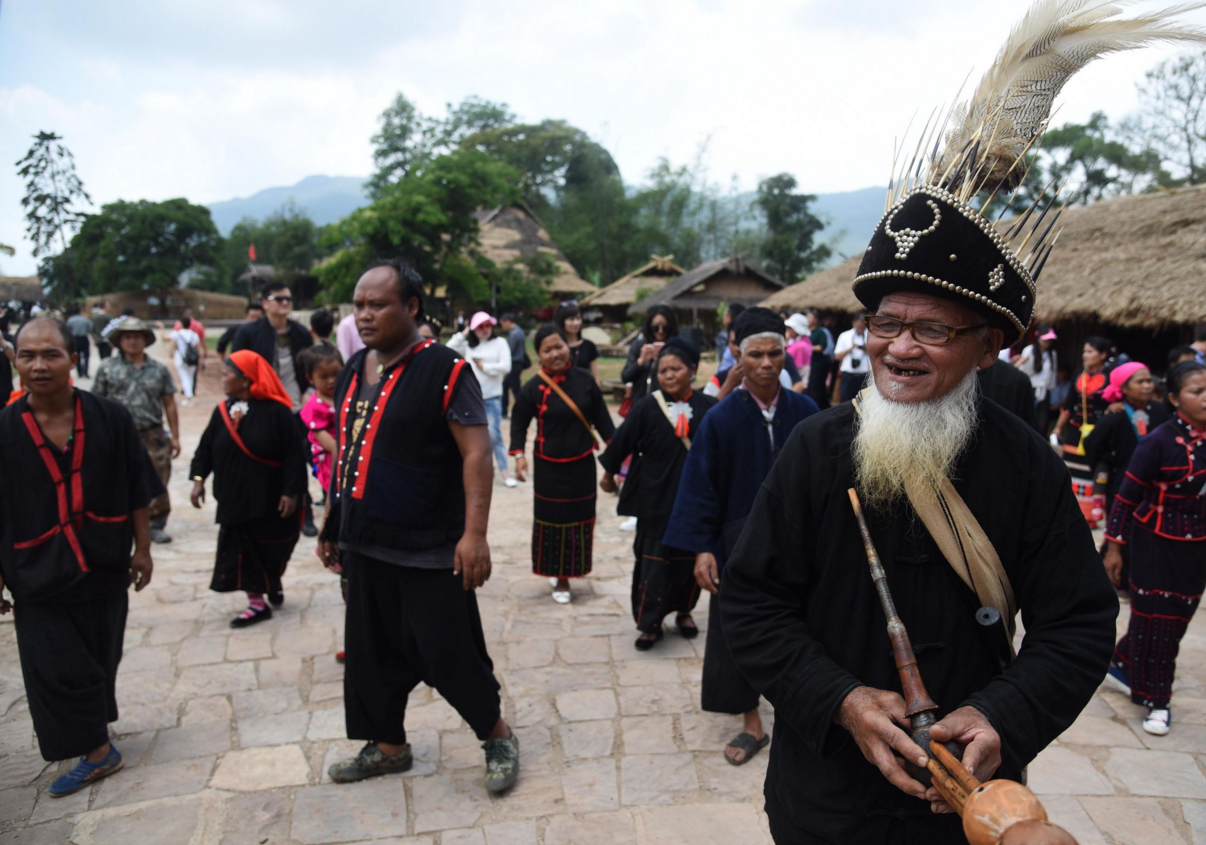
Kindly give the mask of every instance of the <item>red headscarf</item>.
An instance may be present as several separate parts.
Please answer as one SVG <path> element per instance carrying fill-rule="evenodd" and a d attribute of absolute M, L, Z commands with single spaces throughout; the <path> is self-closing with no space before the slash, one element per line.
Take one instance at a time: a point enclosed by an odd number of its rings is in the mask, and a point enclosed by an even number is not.
<path fill-rule="evenodd" d="M 251 350 L 240 350 L 229 355 L 228 360 L 250 381 L 250 393 L 253 398 L 264 400 L 272 400 L 282 403 L 292 410 L 293 404 L 277 374 L 263 357 Z"/>

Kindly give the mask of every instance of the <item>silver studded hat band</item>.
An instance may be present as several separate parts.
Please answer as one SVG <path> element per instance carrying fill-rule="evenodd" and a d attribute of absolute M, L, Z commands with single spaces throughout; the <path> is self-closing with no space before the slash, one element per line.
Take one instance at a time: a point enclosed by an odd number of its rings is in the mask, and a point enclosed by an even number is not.
<path fill-rule="evenodd" d="M 1007 344 L 1015 342 L 1029 327 L 1035 308 L 1035 282 L 1000 233 L 974 209 L 939 187 L 927 185 L 914 189 L 889 210 L 877 226 L 854 280 L 853 291 L 862 304 L 875 310 L 884 296 L 896 292 L 911 291 L 930 293 L 970 305 L 984 314 L 990 324 L 1004 330 Z"/>

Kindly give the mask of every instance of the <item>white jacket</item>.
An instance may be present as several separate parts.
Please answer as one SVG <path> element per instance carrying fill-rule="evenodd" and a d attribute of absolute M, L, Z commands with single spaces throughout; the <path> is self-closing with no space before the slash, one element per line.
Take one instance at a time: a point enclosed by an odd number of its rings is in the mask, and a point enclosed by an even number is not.
<path fill-rule="evenodd" d="M 470 349 L 467 330 L 463 333 L 456 333 L 449 339 L 447 346 L 468 360 L 479 382 L 484 399 L 501 397 L 503 390 L 503 379 L 511 370 L 511 354 L 508 342 L 503 338 L 493 338 Z M 481 367 L 476 363 L 481 360 Z"/>

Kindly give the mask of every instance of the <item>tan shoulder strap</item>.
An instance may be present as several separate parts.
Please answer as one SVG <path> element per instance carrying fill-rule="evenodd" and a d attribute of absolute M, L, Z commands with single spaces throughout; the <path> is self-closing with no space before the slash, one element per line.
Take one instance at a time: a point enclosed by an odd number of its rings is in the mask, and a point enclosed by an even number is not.
<path fill-rule="evenodd" d="M 1017 605 L 1011 583 L 998 554 L 981 526 L 949 479 L 945 479 L 941 490 L 934 490 L 906 479 L 905 492 L 911 504 L 950 566 L 967 587 L 975 593 L 981 605 L 997 608 L 1004 625 L 1011 657 L 1016 655 L 1013 646 L 1013 638 L 1016 628 Z M 853 405 L 861 416 L 861 399 L 870 388 L 865 388 Z"/>
<path fill-rule="evenodd" d="M 671 413 L 661 389 L 652 393 L 663 414 L 673 430 L 677 430 L 675 420 L 671 418 Z M 691 442 L 690 438 L 686 436 L 678 438 L 689 452 L 691 448 Z"/>
<path fill-rule="evenodd" d="M 597 447 L 599 442 L 594 431 L 581 410 L 575 402 L 566 394 L 562 388 L 541 369 L 537 374 L 559 397 L 579 419 L 586 429 L 592 440 L 593 444 Z"/>

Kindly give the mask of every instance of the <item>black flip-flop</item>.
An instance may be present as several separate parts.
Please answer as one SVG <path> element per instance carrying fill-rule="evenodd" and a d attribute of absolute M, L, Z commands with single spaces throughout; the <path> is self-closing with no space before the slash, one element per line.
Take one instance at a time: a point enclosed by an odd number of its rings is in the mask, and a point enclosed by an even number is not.
<path fill-rule="evenodd" d="M 690 626 L 684 626 L 682 622 L 683 618 L 689 618 L 691 614 L 679 614 L 676 618 L 676 623 L 679 635 L 686 639 L 695 639 L 699 634 L 699 629 L 692 620 Z"/>
<path fill-rule="evenodd" d="M 725 753 L 725 759 L 732 765 L 738 766 L 746 763 L 762 749 L 768 745 L 770 740 L 769 733 L 760 740 L 756 739 L 753 735 L 747 732 L 743 732 L 730 741 L 726 747 L 733 747 L 743 751 L 745 755 L 743 759 L 738 762 Z"/>
<path fill-rule="evenodd" d="M 658 627 L 655 639 L 647 639 L 639 636 L 634 643 L 636 649 L 640 651 L 647 651 L 653 648 L 653 646 L 664 638 L 664 630 Z"/>

